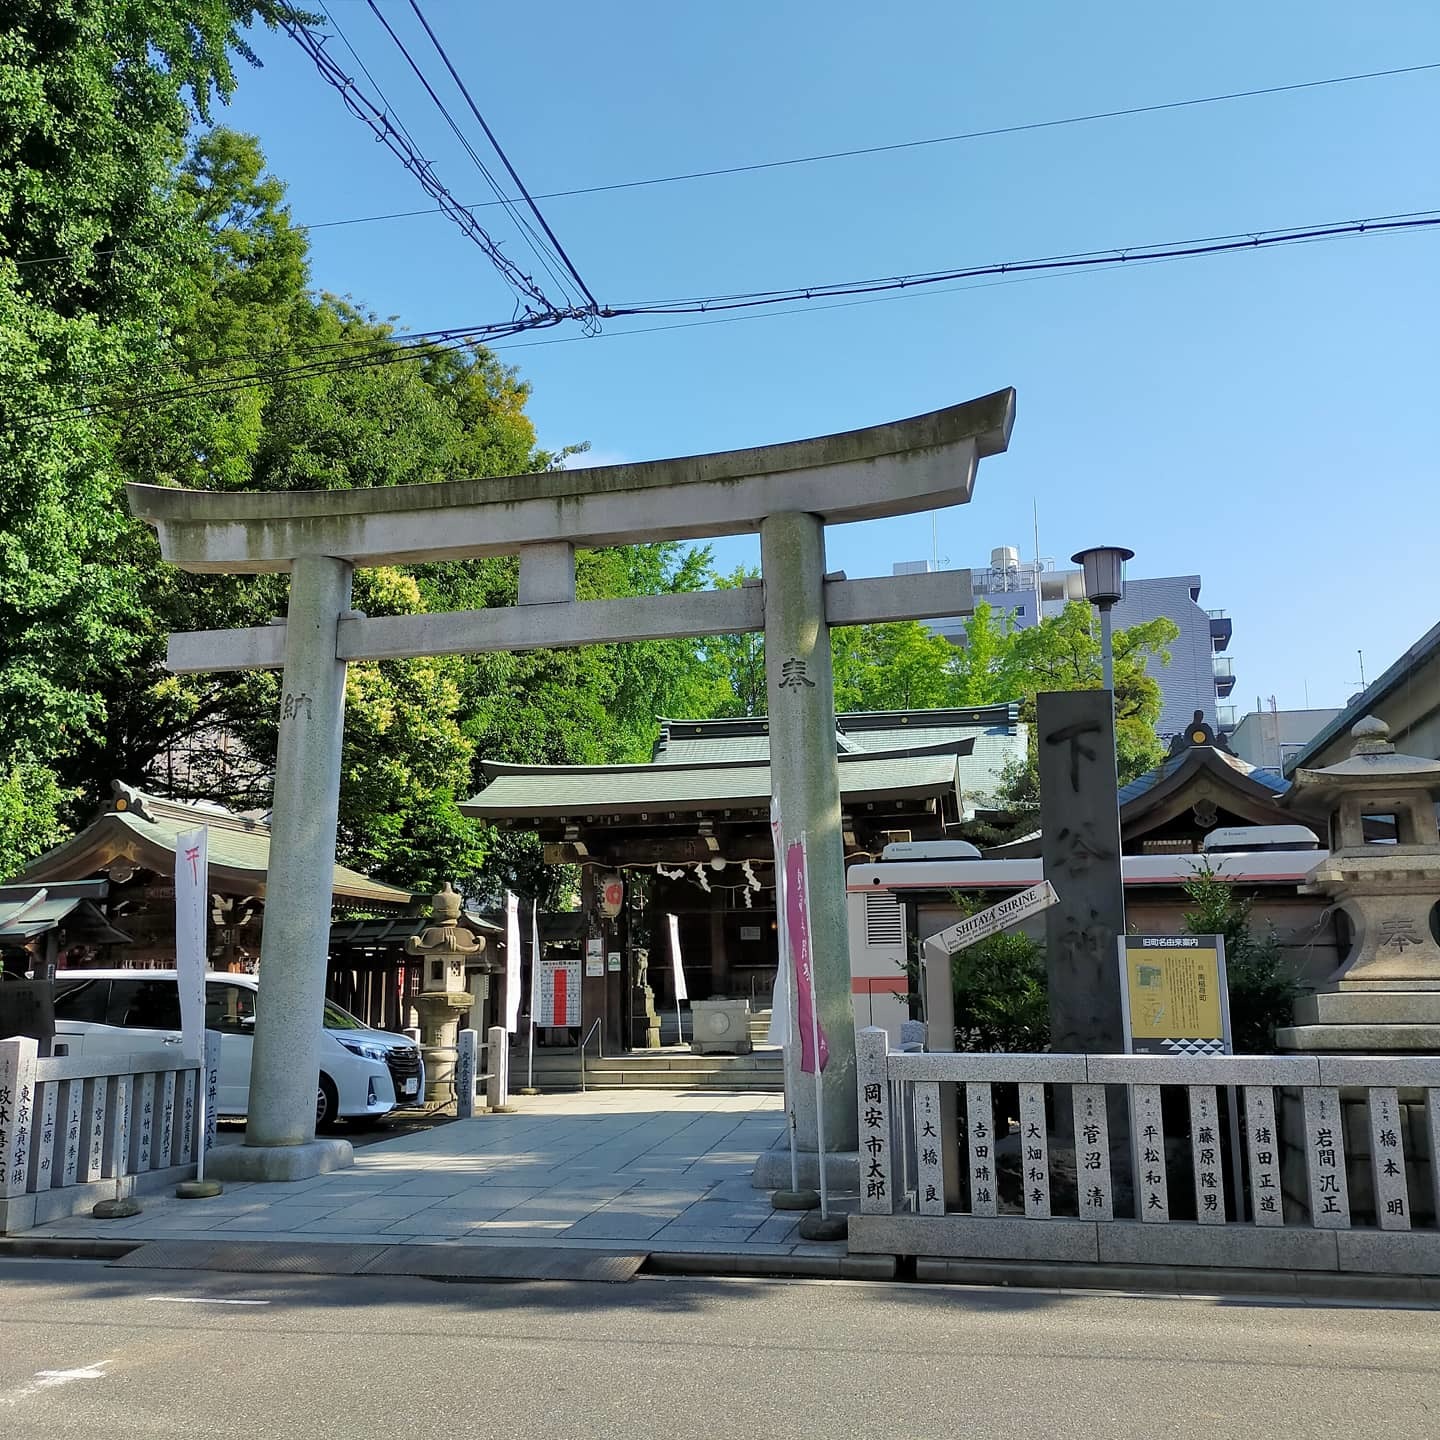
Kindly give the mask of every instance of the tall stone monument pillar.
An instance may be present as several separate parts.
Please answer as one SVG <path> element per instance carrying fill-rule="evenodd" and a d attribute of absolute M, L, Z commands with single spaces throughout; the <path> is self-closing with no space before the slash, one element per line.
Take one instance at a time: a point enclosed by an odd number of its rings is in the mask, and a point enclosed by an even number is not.
<path fill-rule="evenodd" d="M 271 849 L 245 1144 L 215 1151 L 206 1168 L 219 1179 L 296 1179 L 352 1163 L 349 1141 L 315 1139 L 319 1053 L 327 968 L 347 663 L 337 658 L 337 629 L 341 615 L 349 610 L 353 567 L 347 562 L 315 554 L 296 557 L 291 573 L 271 828 Z"/>
<path fill-rule="evenodd" d="M 826 1151 L 853 1152 L 858 1145 L 854 1026 L 846 917 L 844 864 L 831 653 L 824 595 L 824 525 L 816 515 L 795 512 L 771 515 L 760 525 L 772 787 L 779 803 L 783 843 L 806 836 L 810 889 L 810 912 L 819 1015 L 828 1042 L 829 1060 L 823 1075 Z M 815 1151 L 818 1131 L 813 1087 L 807 1076 L 794 1095 L 799 1146 Z"/>
<path fill-rule="evenodd" d="M 1125 928 L 1112 695 L 1105 690 L 1039 694 L 1037 700 L 1043 867 L 1060 900 L 1046 912 L 1046 945 L 1052 1049 L 1059 1053 L 1118 1053 L 1124 1048 L 1117 940 Z"/>

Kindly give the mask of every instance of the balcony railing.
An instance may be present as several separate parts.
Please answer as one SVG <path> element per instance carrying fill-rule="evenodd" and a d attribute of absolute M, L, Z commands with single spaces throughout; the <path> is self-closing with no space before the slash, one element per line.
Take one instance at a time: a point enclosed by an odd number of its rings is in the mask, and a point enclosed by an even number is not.
<path fill-rule="evenodd" d="M 1231 657 L 1219 656 L 1212 656 L 1212 666 L 1214 675 L 1218 678 L 1233 678 L 1233 661 Z"/>

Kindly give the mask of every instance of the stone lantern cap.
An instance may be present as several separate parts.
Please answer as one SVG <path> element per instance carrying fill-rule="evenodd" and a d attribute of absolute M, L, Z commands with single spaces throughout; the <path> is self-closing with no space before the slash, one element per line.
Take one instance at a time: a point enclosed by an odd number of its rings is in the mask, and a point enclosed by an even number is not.
<path fill-rule="evenodd" d="M 1435 801 L 1440 795 L 1440 761 L 1401 753 L 1388 741 L 1389 726 L 1374 716 L 1366 716 L 1350 730 L 1355 743 L 1348 758 L 1325 768 L 1296 770 L 1285 803 L 1288 809 L 1302 804 L 1307 810 L 1328 809 L 1332 815 L 1332 852 L 1364 848 L 1366 817 L 1387 817 L 1395 822 L 1395 849 L 1440 849 L 1440 835 L 1437 831 Z"/>

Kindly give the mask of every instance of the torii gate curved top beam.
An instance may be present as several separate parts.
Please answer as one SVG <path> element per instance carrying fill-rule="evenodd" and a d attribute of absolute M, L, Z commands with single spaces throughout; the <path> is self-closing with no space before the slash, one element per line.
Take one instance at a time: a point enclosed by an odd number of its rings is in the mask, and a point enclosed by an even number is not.
<path fill-rule="evenodd" d="M 326 555 L 360 567 L 473 558 L 554 543 L 591 547 L 757 531 L 766 516 L 800 511 L 834 524 L 968 503 L 979 459 L 1006 450 L 1014 418 L 1015 391 L 1006 390 L 913 418 L 802 441 L 681 458 L 569 471 L 531 473 L 500 478 L 347 490 L 214 492 L 132 484 L 127 489 L 131 513 L 157 527 L 163 558 L 188 571 L 216 573 L 286 572 L 301 555 Z"/>

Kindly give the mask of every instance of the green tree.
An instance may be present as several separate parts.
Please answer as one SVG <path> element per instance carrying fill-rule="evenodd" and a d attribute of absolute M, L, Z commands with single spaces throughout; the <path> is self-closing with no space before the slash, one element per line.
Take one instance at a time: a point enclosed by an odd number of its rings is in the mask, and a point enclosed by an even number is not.
<path fill-rule="evenodd" d="M 136 373 L 159 353 L 168 326 L 177 280 L 204 250 L 204 236 L 186 224 L 174 177 L 192 121 L 235 86 L 231 52 L 250 57 L 240 32 L 254 19 L 274 21 L 271 0 L 114 0 L 21 0 L 7 8 L 0 48 L 0 377 L 0 773 L 27 777 L 9 786 L 0 870 L 10 871 L 53 836 L 64 784 L 53 777 L 56 762 L 99 734 L 108 719 L 97 677 L 143 648 L 136 634 L 142 610 L 125 567 L 111 564 L 127 538 L 111 427 L 75 409 L 104 391 L 111 376 Z"/>
<path fill-rule="evenodd" d="M 764 638 L 761 632 L 709 637 L 703 642 L 702 651 L 714 688 L 711 706 L 700 716 L 727 717 L 759 716 L 765 714 L 767 706 Z M 711 574 L 708 583 L 715 589 L 734 589 L 761 577 L 758 567 L 739 566 L 727 575 Z"/>
<path fill-rule="evenodd" d="M 1184 917 L 1185 932 L 1194 935 L 1218 934 L 1224 939 L 1233 1042 L 1236 1053 L 1265 1055 L 1274 1051 L 1276 1028 L 1292 1023 L 1294 1002 L 1300 990 L 1295 972 L 1272 926 L 1257 935 L 1252 915 L 1253 901 L 1207 867 L 1183 887 L 1193 907 Z"/>

